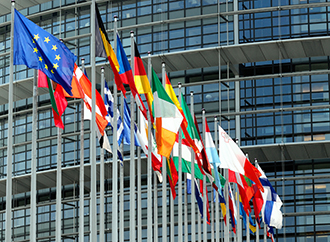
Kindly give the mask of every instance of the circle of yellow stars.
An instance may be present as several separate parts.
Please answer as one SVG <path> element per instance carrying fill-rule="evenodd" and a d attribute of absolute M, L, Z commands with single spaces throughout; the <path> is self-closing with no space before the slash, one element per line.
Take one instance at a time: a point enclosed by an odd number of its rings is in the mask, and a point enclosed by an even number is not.
<path fill-rule="evenodd" d="M 60 60 L 61 59 L 60 54 L 57 54 L 55 53 L 55 57 L 54 60 L 58 62 L 53 63 L 53 65 L 51 69 L 50 70 L 51 73 L 54 74 L 54 68 L 56 71 L 59 66 L 58 63 Z M 34 36 L 33 40 L 32 40 L 35 45 L 36 42 L 34 41 L 38 41 L 40 39 L 39 34 L 34 34 Z M 48 44 L 50 41 L 49 37 L 44 37 L 43 43 L 44 42 Z M 58 48 L 55 43 L 55 45 L 52 45 L 51 51 L 52 49 L 54 52 L 56 52 Z M 38 48 L 36 47 L 33 48 L 33 53 L 39 54 L 38 53 Z M 39 62 L 43 62 L 43 60 L 41 56 L 38 56 L 38 60 Z M 49 70 L 49 68 L 47 64 L 44 64 L 44 69 Z"/>

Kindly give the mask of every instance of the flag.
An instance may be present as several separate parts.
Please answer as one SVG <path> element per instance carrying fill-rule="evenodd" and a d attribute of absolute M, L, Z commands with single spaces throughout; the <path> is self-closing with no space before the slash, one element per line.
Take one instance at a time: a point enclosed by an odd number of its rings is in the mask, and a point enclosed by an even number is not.
<path fill-rule="evenodd" d="M 13 65 L 25 65 L 29 68 L 41 70 L 44 73 L 52 80 L 61 85 L 65 89 L 67 93 L 71 94 L 71 86 L 72 74 L 74 70 L 74 64 L 76 60 L 76 56 L 58 39 L 31 21 L 25 17 L 15 9 L 14 18 L 14 35 L 13 58 Z"/>
<path fill-rule="evenodd" d="M 228 182 L 228 195 L 229 209 L 229 213 L 230 215 L 232 228 L 234 233 L 236 233 L 236 224 L 237 216 L 237 212 L 234 199 L 232 192 L 231 186 L 230 186 Z M 226 216 L 224 219 L 226 220 Z"/>
<path fill-rule="evenodd" d="M 106 131 L 104 131 L 104 135 L 102 136 L 99 130 L 100 129 L 95 130 L 97 131 L 98 140 L 99 140 L 100 147 L 106 150 L 110 153 L 112 153 L 111 145 L 110 144 L 108 138 L 106 134 Z"/>
<path fill-rule="evenodd" d="M 212 175 L 212 171 L 211 166 L 208 159 L 205 149 L 204 144 L 202 140 L 198 125 L 197 120 L 195 114 L 194 116 L 194 123 L 196 128 L 200 143 L 201 143 L 201 152 L 200 150 L 202 157 L 203 164 L 203 168 L 205 172 L 205 173 L 209 180 L 212 184 L 213 187 L 217 190 L 218 190 L 218 187 L 214 183 L 214 179 Z"/>
<path fill-rule="evenodd" d="M 245 213 L 250 214 L 251 210 L 251 208 L 249 204 L 249 200 L 247 198 L 245 188 L 248 185 L 245 185 L 242 183 L 246 181 L 243 178 L 242 180 L 241 174 L 231 171 L 233 170 L 228 170 L 228 181 L 231 182 L 236 183 L 238 187 L 239 192 L 242 204 L 245 211 Z"/>
<path fill-rule="evenodd" d="M 200 190 L 198 185 L 197 184 L 197 180 L 195 179 L 193 179 L 193 181 L 195 188 L 195 196 L 200 213 L 202 218 L 203 218 L 203 199 L 202 194 Z M 187 173 L 187 193 L 190 194 L 191 194 L 192 179 L 190 174 Z M 209 212 L 207 215 L 207 223 L 210 224 L 209 216 Z M 202 181 L 201 179 L 200 181 Z"/>
<path fill-rule="evenodd" d="M 206 194 L 206 201 L 207 205 L 206 203 L 207 219 L 207 223 L 210 224 L 210 215 L 209 206 L 209 202 L 208 195 L 207 186 L 205 186 L 205 191 L 203 189 L 204 188 L 203 184 L 203 180 L 200 180 L 200 191 L 203 198 L 204 194 L 204 191 Z"/>
<path fill-rule="evenodd" d="M 237 145 L 220 126 L 218 126 L 219 130 L 219 154 L 221 163 L 219 167 L 232 170 L 246 176 L 254 182 L 255 182 L 260 190 L 263 191 L 263 188 L 259 179 L 261 173 L 251 164 L 242 151 Z"/>
<path fill-rule="evenodd" d="M 274 227 L 278 229 L 282 229 L 282 223 L 283 217 L 282 213 L 280 209 L 283 203 L 278 195 L 267 178 L 265 174 L 259 165 L 257 165 L 257 167 L 261 174 L 260 180 L 264 188 L 264 191 L 260 193 L 262 193 L 263 201 L 262 214 L 263 222 L 269 226 Z"/>
<path fill-rule="evenodd" d="M 170 158 L 166 158 L 167 163 L 166 161 L 167 174 L 170 186 L 173 199 L 175 199 L 176 195 L 175 187 L 177 183 L 178 179 L 178 173 L 174 163 L 172 157 L 168 157 Z"/>
<path fill-rule="evenodd" d="M 247 223 L 246 218 L 246 214 L 244 209 L 243 206 L 241 199 L 241 196 L 240 198 L 239 204 L 240 208 L 240 215 L 242 215 L 243 222 L 245 229 L 247 229 L 246 227 Z M 256 230 L 256 225 L 253 221 L 250 213 L 249 216 L 249 231 L 251 234 L 255 234 Z"/>
<path fill-rule="evenodd" d="M 75 65 L 74 74 L 78 81 L 84 93 L 84 104 L 85 102 L 84 109 L 84 119 L 91 120 L 92 112 L 92 95 L 91 84 L 87 77 L 85 75 L 77 65 Z M 95 109 L 96 117 L 96 122 L 99 130 L 102 136 L 104 135 L 104 131 L 106 126 L 108 125 L 108 121 L 106 119 L 107 111 L 102 98 L 98 91 L 96 90 L 95 89 L 96 95 L 96 111 Z"/>
<path fill-rule="evenodd" d="M 215 146 L 213 140 L 207 121 L 206 117 L 205 120 L 205 148 L 209 161 L 213 166 L 213 174 L 215 182 L 219 190 L 218 190 L 221 196 L 223 196 L 221 187 L 222 187 L 220 180 L 220 175 L 217 168 L 220 164 L 220 160 Z"/>
<path fill-rule="evenodd" d="M 192 147 L 196 155 L 196 159 L 199 169 L 204 176 L 206 174 L 205 173 L 202 166 L 202 156 L 200 151 L 202 150 L 202 145 L 200 141 L 198 133 L 194 123 L 194 121 L 186 103 L 182 94 L 181 93 L 182 97 L 181 96 L 182 104 L 182 109 L 188 123 L 188 124 L 187 128 L 182 125 L 182 131 L 184 135 L 184 139 L 186 139 L 191 147 Z"/>
<path fill-rule="evenodd" d="M 165 90 L 182 115 L 183 117 L 183 122 L 181 123 L 181 127 L 184 137 L 193 149 L 196 154 L 200 157 L 199 150 L 196 145 L 195 143 L 190 136 L 187 130 L 189 128 L 187 119 L 186 118 L 185 114 L 178 100 L 173 88 L 167 75 L 166 73 L 166 75 Z M 187 106 L 185 103 L 185 102 L 183 97 L 181 93 L 183 105 Z M 187 111 L 189 109 L 187 107 L 186 109 Z M 205 173 L 202 170 L 203 174 Z M 190 112 L 188 111 L 189 113 L 190 115 Z"/>
<path fill-rule="evenodd" d="M 139 124 L 139 128 L 137 132 L 137 136 L 142 149 L 146 156 L 148 157 L 148 138 L 152 138 L 151 139 L 152 147 L 151 146 L 151 151 L 152 159 L 151 157 L 152 163 L 152 167 L 153 169 L 156 173 L 161 183 L 162 179 L 161 173 L 162 161 L 162 156 L 158 154 L 157 146 L 156 145 L 152 134 L 151 133 L 151 137 L 148 137 L 148 123 L 144 116 L 143 115 L 139 115 L 140 120 Z"/>
<path fill-rule="evenodd" d="M 182 108 L 178 99 L 176 95 L 168 77 L 166 73 L 165 76 L 165 88 L 166 92 L 169 96 L 178 109 L 182 115 L 183 116 L 183 120 L 182 125 L 184 125 L 186 128 L 188 125 L 188 123 L 183 112 Z"/>
<path fill-rule="evenodd" d="M 274 236 L 274 232 L 273 227 L 271 227 L 267 226 L 267 238 L 268 236 L 271 240 L 273 242 L 275 241 Z"/>
<path fill-rule="evenodd" d="M 192 157 L 195 157 L 195 154 L 193 150 L 186 139 L 182 139 L 181 142 L 181 156 L 182 168 L 182 172 L 191 174 L 191 163 Z M 178 136 L 177 136 L 175 144 L 174 143 L 172 154 L 173 152 L 173 160 L 177 169 L 178 169 L 179 159 L 179 143 Z M 198 179 L 203 180 L 203 174 L 202 174 L 196 161 L 196 159 L 194 159 L 195 164 L 194 165 L 194 170 L 195 178 Z"/>
<path fill-rule="evenodd" d="M 54 96 L 56 103 L 55 105 L 57 106 L 58 113 L 56 112 L 54 108 L 53 109 L 54 122 L 56 127 L 60 127 L 58 128 L 64 129 L 64 125 L 62 120 L 61 117 L 65 110 L 68 104 L 68 103 L 64 95 L 64 90 L 62 86 L 58 85 L 57 86 L 55 90 L 54 95 Z M 53 104 L 52 105 L 53 107 Z"/>
<path fill-rule="evenodd" d="M 166 157 L 169 157 L 176 139 L 176 135 L 179 129 L 183 119 L 182 115 L 167 94 L 164 88 L 161 84 L 155 72 L 152 70 L 153 73 L 152 78 L 152 87 L 154 99 L 153 103 L 153 107 L 156 130 L 156 141 L 159 154 Z"/>
<path fill-rule="evenodd" d="M 131 136 L 130 138 L 131 130 L 131 125 L 130 127 L 131 119 L 131 115 L 129 107 L 126 101 L 126 99 L 124 99 L 124 114 L 123 112 L 124 120 L 124 131 L 123 129 L 124 137 L 124 144 L 130 145 L 131 143 Z M 137 127 L 135 123 L 134 124 L 134 145 L 140 147 L 140 145 L 139 141 L 137 137 Z"/>
<path fill-rule="evenodd" d="M 260 229 L 260 219 L 259 215 L 262 209 L 263 205 L 263 198 L 261 193 L 257 186 L 254 184 L 253 183 L 252 187 L 254 191 L 253 200 L 253 207 L 256 220 Z"/>
<path fill-rule="evenodd" d="M 131 67 L 128 60 L 121 42 L 118 33 L 117 34 L 117 48 L 116 52 L 119 65 L 119 74 L 123 82 L 124 83 L 129 85 L 131 92 L 138 107 L 141 111 L 145 118 L 147 119 L 147 111 L 143 102 L 136 88 L 133 75 L 132 72 Z"/>
<path fill-rule="evenodd" d="M 145 95 L 149 110 L 150 116 L 153 123 L 152 109 L 153 97 L 153 96 L 149 81 L 142 61 L 136 44 L 134 41 L 134 55 L 135 53 L 134 60 L 134 80 L 136 88 L 139 94 L 143 94 Z"/>
<path fill-rule="evenodd" d="M 125 98 L 126 96 L 126 91 L 123 85 L 122 79 L 121 78 L 119 74 L 120 67 L 115 53 L 111 45 L 107 34 L 100 14 L 97 5 L 95 7 L 95 13 L 96 19 L 95 23 L 96 31 L 95 37 L 96 47 L 95 54 L 96 52 L 96 57 L 103 57 L 108 58 L 111 68 L 114 74 L 115 83 L 116 83 L 118 90 L 121 90 Z"/>
<path fill-rule="evenodd" d="M 111 92 L 109 88 L 108 87 L 106 80 L 103 81 L 105 81 L 104 92 L 104 102 L 107 112 L 106 118 L 108 122 L 108 124 L 113 130 L 114 116 L 113 97 Z M 120 113 L 118 109 L 117 110 L 117 138 L 118 146 L 120 146 L 122 139 L 124 135 L 124 127 Z"/>
<path fill-rule="evenodd" d="M 65 99 L 64 92 L 65 92 L 62 87 L 63 86 L 57 85 L 57 86 L 54 92 L 52 82 L 41 70 L 38 70 L 38 87 L 45 87 L 49 89 L 50 100 L 51 102 L 54 121 L 55 126 L 59 128 L 64 129 L 64 125 L 62 121 L 61 117 L 65 110 L 67 106 L 67 100 Z"/>

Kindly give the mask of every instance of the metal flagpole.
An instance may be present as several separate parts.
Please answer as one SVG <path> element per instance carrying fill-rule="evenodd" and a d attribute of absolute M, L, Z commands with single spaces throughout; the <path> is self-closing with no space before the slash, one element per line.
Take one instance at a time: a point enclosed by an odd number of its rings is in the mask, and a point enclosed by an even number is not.
<path fill-rule="evenodd" d="M 37 189 L 36 173 L 37 161 L 37 130 L 38 128 L 37 123 L 38 111 L 37 113 L 38 94 L 38 90 L 37 85 L 38 79 L 37 74 L 38 76 L 38 71 L 34 69 L 33 90 L 33 102 L 32 125 L 32 132 L 31 165 L 31 187 L 30 191 L 31 195 L 30 199 L 31 201 L 30 207 L 31 205 L 30 212 L 30 240 L 32 241 L 36 241 L 36 233 L 37 221 L 36 217 Z"/>
<path fill-rule="evenodd" d="M 92 95 L 92 116 L 90 126 L 91 126 L 90 141 L 90 158 L 91 170 L 90 201 L 90 240 L 92 241 L 97 239 L 97 199 L 96 197 L 97 193 L 96 162 L 96 136 L 95 138 L 96 130 L 96 95 L 95 91 L 96 83 L 96 78 L 95 55 L 95 49 L 96 45 L 95 40 L 95 8 L 96 4 L 95 0 L 92 0 L 91 11 L 91 46 L 90 50 L 91 70 L 91 79 L 92 83 L 91 87 Z"/>
<path fill-rule="evenodd" d="M 224 173 L 226 181 L 225 186 L 225 193 L 224 195 L 226 199 L 226 225 L 224 227 L 224 242 L 229 242 L 229 218 L 230 214 L 229 207 L 229 192 L 228 188 L 229 184 L 228 179 L 228 170 L 226 169 L 224 169 Z"/>
<path fill-rule="evenodd" d="M 117 136 L 117 106 L 118 100 L 117 87 L 115 81 L 113 83 L 114 100 L 113 105 L 113 153 L 112 174 L 112 241 L 118 241 L 118 187 L 118 160 L 117 151 L 118 147 Z M 116 51 L 117 44 L 117 40 L 116 36 L 117 30 L 117 16 L 114 16 L 114 48 Z"/>
<path fill-rule="evenodd" d="M 141 149 L 138 149 L 138 153 L 137 172 L 137 241 L 140 242 L 142 241 L 142 216 L 141 211 L 142 213 L 142 208 L 141 181 Z M 134 67 L 134 56 L 131 55 L 131 65 L 133 69 Z M 139 132 L 145 132 L 144 130 L 142 131 L 140 129 L 140 124 L 141 126 L 140 119 L 138 123 Z M 148 188 L 149 190 L 149 185 L 151 186 L 153 185 L 148 183 Z M 131 49 L 135 47 L 131 45 Z M 149 211 L 151 209 L 148 209 L 148 213 Z M 148 204 L 148 208 L 150 208 L 149 206 Z M 149 215 L 148 218 L 150 218 Z M 148 227 L 147 230 L 149 229 Z"/>
<path fill-rule="evenodd" d="M 219 194 L 217 193 L 216 192 L 215 210 L 215 240 L 216 242 L 220 242 L 220 233 L 219 235 L 220 227 L 220 217 L 219 210 L 220 206 L 219 199 Z M 218 141 L 217 124 L 217 117 L 214 117 L 214 126 L 215 144 L 216 149 L 218 146 Z M 213 168 L 217 171 L 218 171 L 218 168 L 216 167 Z M 222 189 L 220 186 L 218 189 Z M 214 174 L 217 175 L 217 173 Z"/>
<path fill-rule="evenodd" d="M 120 195 L 119 209 L 120 213 L 119 224 L 119 239 L 120 241 L 124 241 L 124 163 L 123 161 L 119 168 L 120 176 Z M 120 112 L 122 119 L 122 123 L 123 121 L 124 114 L 123 116 L 124 97 L 122 94 L 120 98 L 121 99 Z M 121 152 L 122 150 L 123 143 L 121 143 L 119 148 Z"/>
<path fill-rule="evenodd" d="M 196 228 L 195 223 L 196 225 L 195 216 L 196 215 L 195 208 L 195 186 L 194 182 L 195 176 L 195 155 L 192 151 L 191 160 L 191 241 L 194 242 L 195 240 L 196 232 Z M 191 91 L 190 94 L 190 109 L 192 117 L 194 116 L 194 106 L 193 91 Z"/>
<path fill-rule="evenodd" d="M 57 138 L 57 160 L 56 179 L 56 208 L 55 235 L 55 241 L 57 242 L 61 242 L 61 216 L 62 206 L 61 202 L 62 174 L 61 166 L 62 148 L 62 130 L 59 128 L 57 128 L 58 133 Z"/>
<path fill-rule="evenodd" d="M 264 242 L 267 242 L 267 226 L 264 222 L 264 234 L 263 239 L 264 237 Z"/>
<path fill-rule="evenodd" d="M 11 37 L 10 60 L 10 69 L 8 97 L 8 127 L 7 150 L 7 168 L 6 191 L 6 213 L 5 242 L 12 242 L 12 227 L 11 229 L 12 221 L 12 164 L 12 159 L 13 149 L 12 151 L 13 143 L 13 125 L 12 127 L 13 121 L 13 84 L 14 76 L 13 57 L 14 35 L 14 17 L 15 1 L 12 0 L 11 11 L 11 31 L 10 35 Z"/>
<path fill-rule="evenodd" d="M 207 241 L 207 198 L 208 194 L 206 192 L 206 175 L 204 175 L 203 178 L 203 241 Z M 202 135 L 204 142 L 205 140 L 205 110 L 203 107 L 202 112 L 202 130 L 203 128 Z"/>
<path fill-rule="evenodd" d="M 81 114 L 80 127 L 80 166 L 79 185 L 79 235 L 79 242 L 84 242 L 84 100 L 82 99 L 80 103 Z M 84 63 L 84 58 L 81 59 L 82 65 L 82 71 L 84 72 L 85 68 Z"/>
<path fill-rule="evenodd" d="M 256 220 L 256 242 L 259 242 L 260 241 L 260 237 L 258 236 L 260 236 L 259 225 Z M 257 168 L 257 159 L 255 159 L 255 165 Z"/>
<path fill-rule="evenodd" d="M 250 242 L 250 231 L 249 224 L 250 224 L 249 220 L 249 216 L 246 212 L 246 242 Z"/>
<path fill-rule="evenodd" d="M 198 213 L 197 211 L 198 217 L 197 216 L 198 222 L 198 241 L 201 242 L 202 242 L 202 234 L 201 236 L 202 232 L 202 222 L 201 215 L 198 208 L 197 209 Z M 191 184 L 194 185 L 194 183 Z M 192 181 L 194 181 L 193 179 Z M 200 184 L 199 185 L 200 187 Z"/>
<path fill-rule="evenodd" d="M 240 204 L 239 197 L 239 191 L 238 186 L 239 185 L 235 184 L 236 195 L 236 199 L 237 215 L 237 221 L 236 234 L 236 238 L 238 242 L 241 242 L 242 233 L 241 228 L 241 222 L 240 211 L 240 207 L 239 202 Z"/>
<path fill-rule="evenodd" d="M 184 177 L 184 241 L 187 242 L 188 242 L 188 197 L 187 180 L 187 172 Z"/>
<path fill-rule="evenodd" d="M 178 146 L 179 144 L 178 150 L 179 154 L 178 165 L 178 241 L 183 241 L 182 225 L 182 136 L 181 127 L 179 130 L 179 137 Z M 178 86 L 178 92 L 179 100 L 180 106 L 182 101 L 181 98 L 181 84 L 179 81 Z M 187 201 L 184 202 L 187 203 Z"/>
<path fill-rule="evenodd" d="M 130 186 L 130 241 L 135 241 L 135 202 L 136 198 L 135 193 L 135 157 L 134 136 L 134 119 L 135 121 L 134 98 L 132 93 L 131 96 L 130 104 L 131 114 L 131 119 L 130 126 L 131 130 L 130 137 Z M 131 46 L 134 46 L 134 33 L 135 32 L 131 31 Z M 134 56 L 134 48 L 131 48 L 131 56 Z M 134 65 L 132 71 L 134 75 Z"/>
<path fill-rule="evenodd" d="M 150 112 L 147 112 L 148 118 L 148 147 L 147 168 L 147 215 L 148 219 L 147 222 L 147 239 L 148 241 L 152 241 L 152 209 L 151 210 L 152 204 L 152 151 L 151 127 L 152 127 L 151 121 Z M 154 187 L 155 191 L 154 198 L 155 196 L 154 205 L 154 239 L 155 242 L 158 238 L 158 217 L 157 219 L 158 214 L 157 209 L 158 205 L 157 196 L 158 191 L 157 190 L 157 178 L 158 177 L 154 176 Z M 148 80 L 150 81 L 152 77 L 151 62 L 151 54 L 152 53 L 148 52 Z"/>
<path fill-rule="evenodd" d="M 104 195 L 105 191 L 105 187 L 104 183 L 105 179 L 104 166 L 105 168 L 104 161 L 104 154 L 105 150 L 101 148 L 100 151 L 100 170 L 99 168 L 100 176 L 100 215 L 99 240 L 100 242 L 104 242 L 105 240 L 105 235 L 104 237 L 105 231 L 105 215 L 104 211 L 105 201 Z M 105 68 L 101 67 L 101 96 L 103 99 L 104 95 L 105 81 L 104 69 Z"/>
<path fill-rule="evenodd" d="M 154 193 L 153 197 L 154 201 L 154 233 L 153 238 L 154 236 L 155 240 L 158 240 L 158 182 L 157 177 L 154 173 L 154 189 Z M 149 116 L 151 115 L 149 114 L 148 114 Z M 149 128 L 149 125 L 148 126 Z M 149 220 L 148 221 L 149 223 Z"/>
<path fill-rule="evenodd" d="M 259 236 L 259 226 L 256 221 L 256 242 L 259 242 L 260 241 Z"/>
<path fill-rule="evenodd" d="M 162 159 L 162 173 L 163 177 L 162 190 L 162 241 L 167 241 L 167 189 L 166 184 L 167 186 L 166 167 L 166 159 L 164 156 Z M 163 61 L 162 66 L 162 83 L 165 88 L 165 64 Z"/>

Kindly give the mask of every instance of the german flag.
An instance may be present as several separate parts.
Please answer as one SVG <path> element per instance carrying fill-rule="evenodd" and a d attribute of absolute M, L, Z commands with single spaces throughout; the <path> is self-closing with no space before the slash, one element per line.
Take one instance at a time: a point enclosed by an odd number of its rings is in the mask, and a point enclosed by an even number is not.
<path fill-rule="evenodd" d="M 119 91 L 120 89 L 126 99 L 126 91 L 123 85 L 123 83 L 119 74 L 119 70 L 120 70 L 117 58 L 115 52 L 114 52 L 109 40 L 100 14 L 97 5 L 95 6 L 96 14 L 96 19 L 95 23 L 96 25 L 96 54 L 95 52 L 96 57 L 107 57 L 109 61 L 111 67 L 114 74 L 115 82 Z"/>

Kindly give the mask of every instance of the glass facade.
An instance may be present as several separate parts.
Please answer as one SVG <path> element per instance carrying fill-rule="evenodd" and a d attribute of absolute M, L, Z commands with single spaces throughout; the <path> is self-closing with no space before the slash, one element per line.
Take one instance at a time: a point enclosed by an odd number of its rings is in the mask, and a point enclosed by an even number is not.
<path fill-rule="evenodd" d="M 232 138 L 238 138 L 241 147 L 285 144 L 319 142 L 317 152 L 326 154 L 321 158 L 309 156 L 299 160 L 271 160 L 259 162 L 283 202 L 283 229 L 275 231 L 275 241 L 288 242 L 330 241 L 330 223 L 328 219 L 330 208 L 330 166 L 327 148 L 330 140 L 329 65 L 329 56 L 325 56 L 284 59 L 279 53 L 277 58 L 261 62 L 252 60 L 246 63 L 240 63 L 234 68 L 228 63 L 221 63 L 217 66 L 187 68 L 167 73 L 178 94 L 178 82 L 182 82 L 185 101 L 191 106 L 190 93 L 193 92 L 194 108 L 196 116 L 200 121 L 202 108 L 206 110 L 209 127 L 214 138 L 214 116 L 219 117 L 222 126 Z M 233 0 L 229 1 L 209 0 L 128 0 L 124 1 L 99 1 L 98 6 L 111 42 L 113 42 L 114 16 L 118 16 L 118 31 L 126 53 L 130 56 L 130 31 L 134 31 L 135 39 L 142 58 L 150 51 L 152 55 L 165 56 L 169 54 L 179 54 L 183 51 L 189 52 L 212 48 L 221 55 L 220 47 L 297 39 L 309 39 L 312 47 L 318 40 L 329 36 L 329 5 L 327 1 L 267 0 Z M 15 84 L 21 81 L 32 81 L 34 71 L 23 66 L 14 66 L 14 122 L 8 125 L 8 103 L 0 96 L 0 185 L 3 189 L 0 196 L 0 240 L 5 242 L 6 206 L 6 195 L 8 127 L 13 127 L 12 206 L 12 241 L 30 241 L 30 186 L 32 151 L 32 92 L 28 99 L 19 99 L 21 91 Z M 84 194 L 80 194 L 79 181 L 80 149 L 84 149 L 84 162 L 86 167 L 90 167 L 90 122 L 85 120 L 84 148 L 80 143 L 81 101 L 70 99 L 68 107 L 62 117 L 65 126 L 61 140 L 61 161 L 63 174 L 61 216 L 61 241 L 79 241 L 79 210 L 84 210 L 84 241 L 95 241 L 90 236 L 90 194 L 88 184 Z M 41 91 L 38 97 L 37 134 L 37 221 L 36 233 L 37 241 L 55 241 L 56 219 L 56 180 L 58 131 L 53 122 L 53 116 L 48 95 Z M 88 71 L 90 67 L 91 23 L 90 2 L 81 0 L 55 0 L 19 10 L 34 22 L 57 37 L 62 38 L 67 46 L 77 57 L 77 65 L 83 57 Z M 136 184 L 141 183 L 141 190 L 131 191 L 129 173 L 125 170 L 123 180 L 123 206 L 124 241 L 130 241 L 130 206 L 133 201 L 136 211 L 136 238 L 147 241 L 148 206 L 147 201 L 147 175 L 144 167 L 146 157 L 142 155 L 142 175 L 134 177 Z M 0 91 L 2 96 L 7 94 L 10 70 L 10 13 L 0 16 Z M 105 241 L 112 241 L 112 212 L 112 155 L 106 154 L 105 189 Z M 167 188 L 167 241 L 171 241 L 170 235 L 174 233 L 174 241 L 178 241 L 178 199 L 174 200 L 174 206 L 170 207 L 171 191 Z M 158 242 L 162 237 L 162 187 L 159 183 L 153 187 L 159 195 L 153 198 L 153 206 L 158 207 L 157 222 Z M 188 203 L 188 222 L 191 218 L 191 198 L 182 191 L 184 204 Z M 97 225 L 100 230 L 100 193 L 98 189 L 97 198 Z M 191 241 L 192 226 L 199 232 L 200 225 L 188 223 L 188 237 Z M 208 241 L 212 241 L 215 232 L 208 226 Z M 96 57 L 97 68 L 105 64 L 105 59 Z M 128 160 L 130 156 L 130 148 L 124 146 L 124 157 Z M 100 161 L 100 146 L 96 151 L 98 165 Z M 136 193 L 134 202 L 129 196 L 132 192 Z M 245 229 L 243 229 L 243 241 L 247 241 Z M 80 196 L 84 196 L 84 205 L 79 202 Z M 129 167 L 130 161 L 124 161 L 124 167 Z M 256 235 L 251 235 L 250 240 L 257 241 Z M 110 139 L 112 144 L 112 131 L 108 128 Z M 223 242 L 223 226 L 219 228 Z M 209 190 L 209 200 L 213 197 Z M 196 218 L 200 215 L 196 209 Z M 136 208 L 141 203 L 141 210 Z M 231 234 L 230 241 L 235 241 Z"/>

